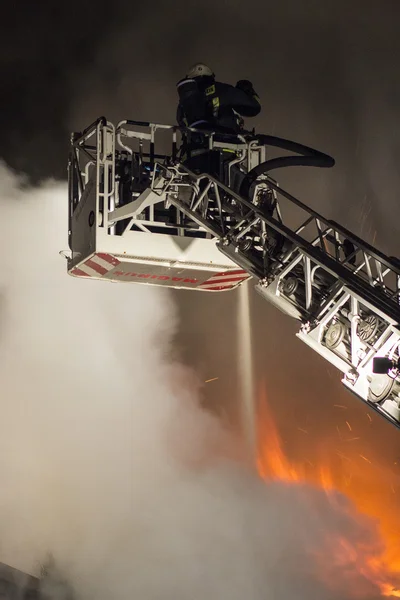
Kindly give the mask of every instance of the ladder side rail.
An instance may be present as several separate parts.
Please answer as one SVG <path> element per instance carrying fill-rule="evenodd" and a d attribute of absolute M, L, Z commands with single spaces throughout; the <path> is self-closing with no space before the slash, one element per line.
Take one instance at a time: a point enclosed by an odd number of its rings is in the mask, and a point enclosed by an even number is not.
<path fill-rule="evenodd" d="M 289 241 L 328 273 L 342 281 L 362 296 L 395 319 L 399 317 L 398 305 L 382 294 L 378 295 L 376 287 L 372 288 L 364 279 L 356 275 L 342 263 L 337 261 L 331 256 L 323 252 L 322 248 L 317 248 L 304 238 L 273 218 L 265 214 L 262 210 L 236 194 L 226 186 L 214 178 L 204 174 L 197 175 L 181 166 L 182 170 L 187 172 L 191 179 L 197 181 L 201 178 L 207 178 L 211 188 L 211 182 L 240 204 L 248 209 L 248 213 L 241 219 L 241 230 L 245 226 L 250 230 L 261 220 L 285 237 Z M 243 234 L 238 229 L 237 225 L 232 228 L 233 232 L 228 230 L 225 241 L 224 236 L 221 228 L 215 229 L 215 224 L 211 231 L 217 237 L 221 238 L 219 244 L 236 244 Z M 192 219 L 195 214 L 205 228 L 210 225 L 197 211 L 198 206 L 194 205 L 193 209 L 187 213 Z M 328 228 L 332 228 L 333 224 L 318 215 L 318 218 L 326 224 Z M 297 204 L 304 206 L 306 212 L 316 213 L 312 209 L 308 210 L 306 206 L 295 198 Z M 185 213 L 189 208 L 180 202 L 178 207 Z M 278 189 L 279 194 L 285 191 Z"/>

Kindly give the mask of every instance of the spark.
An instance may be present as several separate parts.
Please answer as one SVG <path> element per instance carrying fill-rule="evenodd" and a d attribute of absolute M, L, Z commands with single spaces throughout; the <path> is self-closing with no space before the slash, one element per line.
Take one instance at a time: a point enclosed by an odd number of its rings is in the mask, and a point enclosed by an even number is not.
<path fill-rule="evenodd" d="M 364 456 L 360 454 L 359 456 L 364 460 L 370 464 L 372 464 L 372 462 Z"/>
<path fill-rule="evenodd" d="M 352 431 L 352 428 L 348 421 L 346 421 L 346 423 L 348 427 L 350 432 Z"/>
<path fill-rule="evenodd" d="M 340 430 L 338 426 L 336 426 L 336 429 L 339 437 L 342 441 L 342 438 Z"/>
<path fill-rule="evenodd" d="M 336 404 L 332 405 L 337 408 L 345 409 L 349 408 L 347 406 Z"/>
<path fill-rule="evenodd" d="M 396 494 L 396 491 L 394 487 L 393 483 L 391 483 L 391 489 L 393 494 Z"/>
<path fill-rule="evenodd" d="M 372 418 L 369 414 L 368 412 L 367 415 L 367 416 L 370 421 L 371 422 L 372 422 Z"/>
<path fill-rule="evenodd" d="M 360 437 L 352 437 L 354 438 L 350 438 L 345 440 L 346 442 L 350 442 L 355 441 L 360 439 Z"/>
<path fill-rule="evenodd" d="M 302 432 L 306 434 L 310 433 L 306 430 L 300 427 L 297 428 L 297 429 Z"/>
<path fill-rule="evenodd" d="M 219 378 L 220 377 L 216 377 L 209 379 L 204 382 L 207 383 L 218 380 Z"/>
<path fill-rule="evenodd" d="M 349 458 L 341 452 L 337 450 L 336 449 L 336 454 L 341 458 L 350 462 L 351 462 L 351 459 Z"/>

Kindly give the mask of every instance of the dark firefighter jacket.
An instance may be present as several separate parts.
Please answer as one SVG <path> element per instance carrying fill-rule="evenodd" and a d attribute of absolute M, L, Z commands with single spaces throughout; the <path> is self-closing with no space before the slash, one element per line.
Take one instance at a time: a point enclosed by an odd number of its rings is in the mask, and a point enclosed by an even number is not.
<path fill-rule="evenodd" d="M 178 82 L 177 87 L 179 98 L 179 103 L 177 113 L 177 121 L 180 126 L 209 129 L 231 133 L 237 133 L 243 128 L 243 121 L 240 117 L 252 117 L 258 115 L 261 109 L 260 102 L 250 82 L 246 81 L 239 82 L 236 86 L 215 81 L 213 77 L 204 76 L 193 79 L 185 78 Z"/>

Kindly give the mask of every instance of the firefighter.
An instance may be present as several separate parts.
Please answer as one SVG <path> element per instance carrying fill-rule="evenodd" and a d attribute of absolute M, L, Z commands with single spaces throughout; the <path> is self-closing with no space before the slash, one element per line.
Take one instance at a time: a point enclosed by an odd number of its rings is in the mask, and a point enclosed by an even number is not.
<path fill-rule="evenodd" d="M 237 134 L 243 131 L 243 117 L 253 117 L 259 114 L 261 105 L 251 82 L 247 80 L 241 80 L 234 86 L 216 81 L 214 73 L 208 66 L 199 63 L 192 67 L 184 78 L 178 82 L 177 87 L 179 98 L 177 117 L 178 124 L 181 126 L 207 129 L 224 133 Z"/>
<path fill-rule="evenodd" d="M 251 82 L 247 80 L 241 80 L 234 86 L 216 81 L 214 73 L 207 65 L 199 63 L 190 68 L 186 76 L 177 83 L 179 102 L 177 112 L 177 121 L 180 126 L 215 132 L 216 138 L 229 140 L 226 136 L 235 136 L 245 133 L 243 117 L 253 117 L 259 114 L 261 107 L 260 102 Z M 208 139 L 206 135 L 190 133 L 184 141 L 184 159 L 189 168 L 196 171 L 204 170 L 215 175 L 220 172 L 221 156 L 216 157 L 215 153 L 208 151 Z"/>

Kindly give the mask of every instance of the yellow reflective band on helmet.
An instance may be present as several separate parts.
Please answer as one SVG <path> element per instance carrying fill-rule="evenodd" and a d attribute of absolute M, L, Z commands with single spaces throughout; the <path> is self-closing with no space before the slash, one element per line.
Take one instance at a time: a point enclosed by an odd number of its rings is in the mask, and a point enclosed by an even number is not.
<path fill-rule="evenodd" d="M 214 94 L 216 90 L 215 85 L 213 85 L 209 87 L 205 90 L 206 97 L 207 96 Z"/>

